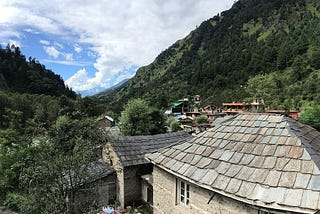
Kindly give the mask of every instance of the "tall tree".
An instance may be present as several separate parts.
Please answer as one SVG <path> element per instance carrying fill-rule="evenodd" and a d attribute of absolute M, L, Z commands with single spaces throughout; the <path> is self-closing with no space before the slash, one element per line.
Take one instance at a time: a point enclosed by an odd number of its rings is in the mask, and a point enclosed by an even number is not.
<path fill-rule="evenodd" d="M 34 163 L 29 166 L 21 177 L 23 182 L 27 187 L 24 194 L 29 199 L 30 203 L 27 207 L 22 207 L 26 213 L 32 213 L 36 212 L 43 213 L 48 213 L 54 211 L 54 213 L 75 213 L 75 208 L 81 206 L 74 196 L 84 182 L 94 180 L 88 169 L 92 163 L 99 158 L 98 152 L 100 146 L 104 144 L 106 138 L 103 131 L 99 129 L 97 124 L 92 119 L 73 120 L 65 116 L 58 118 L 56 123 L 51 129 L 47 138 L 45 141 L 40 141 L 38 145 L 38 151 L 36 155 Z M 93 207 L 97 206 L 94 200 L 85 202 Z M 88 212 L 88 210 L 80 210 L 83 212 Z"/>
<path fill-rule="evenodd" d="M 119 127 L 122 134 L 131 136 L 136 135 L 145 135 L 161 133 L 165 130 L 164 127 L 164 120 L 162 114 L 158 111 L 150 107 L 146 101 L 139 98 L 137 99 L 133 99 L 128 101 L 124 108 L 124 110 L 121 115 L 119 119 L 120 123 Z"/>
<path fill-rule="evenodd" d="M 320 131 L 320 105 L 315 105 L 306 108 L 302 111 L 300 116 L 298 120 L 309 125 Z"/>

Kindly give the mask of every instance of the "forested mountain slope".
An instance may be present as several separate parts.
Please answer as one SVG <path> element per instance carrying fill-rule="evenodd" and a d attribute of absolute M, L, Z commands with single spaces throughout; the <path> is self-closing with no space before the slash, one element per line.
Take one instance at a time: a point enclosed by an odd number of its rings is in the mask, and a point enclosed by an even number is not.
<path fill-rule="evenodd" d="M 12 92 L 35 94 L 42 94 L 55 96 L 59 96 L 64 95 L 71 98 L 75 98 L 76 94 L 71 90 L 65 86 L 64 82 L 60 76 L 45 68 L 45 66 L 41 64 L 37 61 L 30 57 L 27 61 L 24 55 L 21 54 L 19 47 L 11 46 L 9 45 L 5 48 L 0 48 L 0 90 L 8 90 Z"/>
<path fill-rule="evenodd" d="M 219 105 L 223 102 L 232 101 L 240 101 L 244 99 L 261 98 L 273 108 L 292 108 L 310 103 L 320 101 L 319 71 L 320 67 L 320 2 L 316 0 L 238 0 L 232 8 L 205 21 L 185 38 L 178 41 L 160 54 L 150 65 L 140 68 L 134 77 L 121 87 L 108 93 L 104 96 L 100 94 L 98 99 L 102 102 L 107 102 L 111 105 L 121 105 L 131 98 L 136 97 L 144 98 L 157 107 L 167 108 L 174 100 L 198 94 L 202 96 L 204 105 L 208 103 Z"/>

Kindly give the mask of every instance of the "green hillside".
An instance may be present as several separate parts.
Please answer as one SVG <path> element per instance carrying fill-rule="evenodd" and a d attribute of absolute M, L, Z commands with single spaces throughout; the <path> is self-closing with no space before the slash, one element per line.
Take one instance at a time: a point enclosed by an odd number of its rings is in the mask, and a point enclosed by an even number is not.
<path fill-rule="evenodd" d="M 65 86 L 64 82 L 61 77 L 50 70 L 46 69 L 44 65 L 40 64 L 38 61 L 30 57 L 27 61 L 24 55 L 20 51 L 19 47 L 11 46 L 9 45 L 5 48 L 0 48 L 0 90 L 6 90 L 12 92 L 35 94 L 42 94 L 54 96 L 59 96 L 64 95 L 71 98 L 75 98 L 76 94 L 71 90 Z"/>
<path fill-rule="evenodd" d="M 212 104 L 219 105 L 223 102 L 257 98 L 261 98 L 273 108 L 283 108 L 288 107 L 292 108 L 320 101 L 319 71 L 320 67 L 320 2 L 315 0 L 288 0 L 284 1 L 272 0 L 238 0 L 232 8 L 205 21 L 185 38 L 178 41 L 164 51 L 150 64 L 139 69 L 134 77 L 122 86 L 104 95 L 100 94 L 98 98 L 101 102 L 107 102 L 111 105 L 121 106 L 129 99 L 135 97 L 143 98 L 158 107 L 166 108 L 175 100 L 198 94 L 202 96 L 204 104 Z"/>

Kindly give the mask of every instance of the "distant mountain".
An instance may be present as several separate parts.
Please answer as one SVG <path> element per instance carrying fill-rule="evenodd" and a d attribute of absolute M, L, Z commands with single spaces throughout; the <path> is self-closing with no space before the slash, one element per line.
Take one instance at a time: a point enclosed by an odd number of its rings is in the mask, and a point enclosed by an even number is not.
<path fill-rule="evenodd" d="M 95 88 L 88 90 L 78 92 L 80 93 L 82 97 L 90 96 L 94 96 L 94 95 L 99 93 L 107 89 L 104 88 L 102 87 L 95 87 Z"/>
<path fill-rule="evenodd" d="M 134 77 L 120 87 L 99 96 L 100 101 L 115 105 L 122 105 L 132 98 L 140 97 L 145 99 L 155 106 L 165 108 L 175 100 L 199 94 L 202 98 L 202 104 L 214 104 L 219 106 L 222 102 L 233 101 L 241 101 L 245 99 L 261 98 L 272 107 L 279 108 L 290 108 L 300 106 L 312 102 L 320 102 L 319 70 L 320 66 L 320 2 L 316 0 L 240 0 L 235 2 L 231 9 L 223 12 L 204 22 L 185 38 L 178 41 L 164 51 L 149 65 L 138 69 Z"/>
<path fill-rule="evenodd" d="M 115 85 L 101 92 L 95 94 L 94 97 L 98 99 L 98 100 L 101 99 L 105 101 L 105 100 L 109 95 L 113 94 L 115 90 L 116 90 L 122 86 L 130 80 L 131 79 L 125 79 L 121 81 Z"/>
<path fill-rule="evenodd" d="M 117 88 L 118 88 L 127 82 L 130 79 L 124 79 L 115 85 L 111 87 L 106 89 L 102 87 L 97 87 L 89 90 L 83 91 L 81 91 L 81 94 L 83 97 L 88 96 L 93 96 L 98 98 L 102 96 L 102 97 L 106 96 L 110 93 Z"/>
<path fill-rule="evenodd" d="M 30 57 L 27 61 L 24 55 L 21 54 L 19 47 L 11 46 L 8 45 L 5 49 L 0 47 L 0 90 L 7 90 L 11 92 L 25 93 L 36 94 L 42 94 L 55 96 L 59 96 L 64 95 L 71 98 L 75 98 L 76 94 L 72 90 L 65 86 L 64 82 L 60 76 L 45 68 L 45 66 L 41 64 L 36 60 Z"/>

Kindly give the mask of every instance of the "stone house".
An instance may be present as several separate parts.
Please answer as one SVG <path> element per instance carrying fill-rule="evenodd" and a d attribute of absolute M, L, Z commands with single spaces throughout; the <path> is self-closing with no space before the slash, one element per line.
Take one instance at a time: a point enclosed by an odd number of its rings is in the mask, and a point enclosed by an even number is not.
<path fill-rule="evenodd" d="M 150 154 L 145 155 L 154 165 L 153 174 L 153 201 L 154 213 L 230 213 L 261 214 L 274 213 L 278 214 L 319 213 L 320 203 L 320 133 L 311 127 L 285 116 L 265 114 L 239 114 L 198 135 L 184 143 L 172 146 Z"/>
<path fill-rule="evenodd" d="M 79 213 L 84 213 L 88 207 L 101 207 L 113 203 L 116 198 L 116 174 L 114 170 L 107 165 L 101 158 L 96 161 L 92 162 L 88 164 L 82 173 L 80 181 L 79 179 L 80 177 L 76 176 L 71 180 L 67 178 L 69 189 L 69 196 L 72 190 L 74 194 L 74 201 L 75 211 Z M 76 184 L 70 184 L 76 182 Z M 74 188 L 73 190 L 70 188 Z"/>
<path fill-rule="evenodd" d="M 104 146 L 102 154 L 104 161 L 109 165 L 113 167 L 116 172 L 117 180 L 116 193 L 116 197 L 122 207 L 135 203 L 136 205 L 144 201 L 147 202 L 152 203 L 152 164 L 144 158 L 146 153 L 155 152 L 162 148 L 163 148 L 184 142 L 191 137 L 187 132 L 182 131 L 170 133 L 146 136 L 109 136 L 108 143 Z"/>

